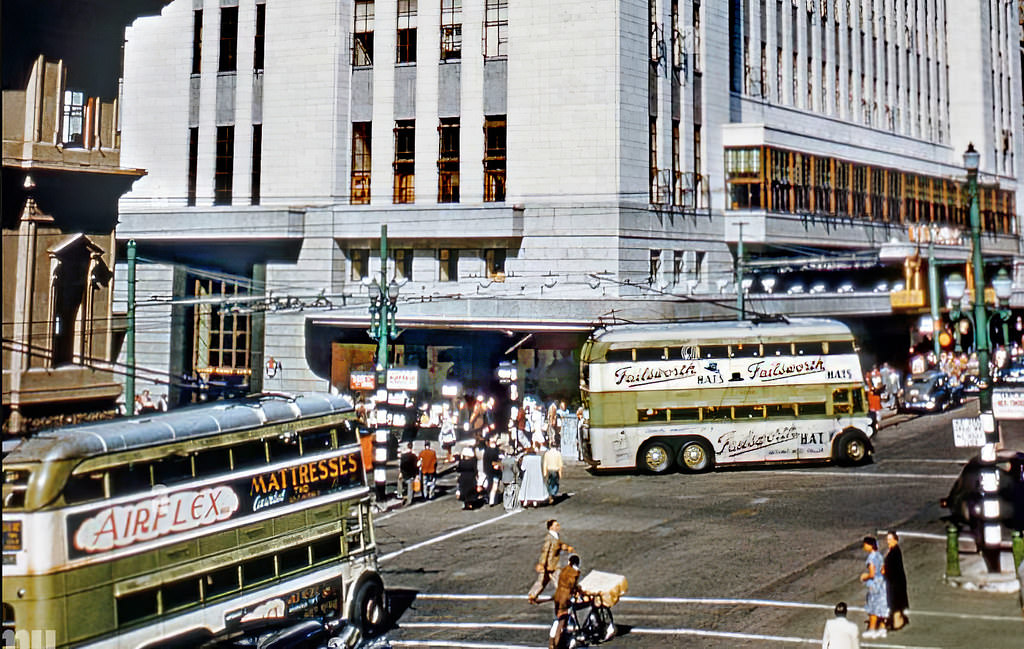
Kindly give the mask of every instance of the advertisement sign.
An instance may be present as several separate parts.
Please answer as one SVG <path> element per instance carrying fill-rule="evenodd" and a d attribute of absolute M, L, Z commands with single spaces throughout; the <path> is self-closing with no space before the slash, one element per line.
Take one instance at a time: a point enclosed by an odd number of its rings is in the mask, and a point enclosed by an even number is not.
<path fill-rule="evenodd" d="M 388 391 L 410 391 L 414 392 L 418 390 L 418 380 L 419 370 L 406 368 L 395 368 L 387 370 L 386 379 L 386 386 Z"/>
<path fill-rule="evenodd" d="M 985 445 L 985 436 L 980 417 L 973 418 L 956 418 L 952 420 L 953 428 L 954 445 L 957 447 L 980 447 Z"/>
<path fill-rule="evenodd" d="M 994 417 L 998 420 L 1020 420 L 1024 419 L 1024 389 L 1017 389 L 1007 388 L 1001 389 L 997 388 L 992 390 L 992 404 Z"/>
<path fill-rule="evenodd" d="M 374 372 L 350 372 L 350 390 L 355 391 L 372 391 L 376 389 L 376 377 Z"/>
<path fill-rule="evenodd" d="M 132 502 L 106 507 L 98 507 L 68 515 L 67 524 L 69 559 L 76 559 L 160 538 L 168 538 L 187 531 L 228 521 L 236 525 L 245 524 L 246 518 L 256 513 L 363 485 L 364 479 L 359 451 L 346 450 L 271 468 L 237 477 L 227 475 L 222 483 L 195 488 L 184 485 L 172 491 L 168 489 L 154 490 Z"/>

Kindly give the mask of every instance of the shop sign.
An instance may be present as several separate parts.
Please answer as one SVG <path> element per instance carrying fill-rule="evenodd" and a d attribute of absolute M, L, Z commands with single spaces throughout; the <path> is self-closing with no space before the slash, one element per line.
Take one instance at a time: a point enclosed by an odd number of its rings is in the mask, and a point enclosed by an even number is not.
<path fill-rule="evenodd" d="M 992 390 L 992 401 L 993 415 L 998 420 L 1024 420 L 1024 389 L 997 389 Z"/>
<path fill-rule="evenodd" d="M 418 390 L 418 369 L 395 368 L 395 369 L 387 369 L 386 382 L 387 391 L 412 391 L 414 392 Z"/>
<path fill-rule="evenodd" d="M 972 418 L 957 418 L 952 420 L 953 428 L 954 445 L 959 448 L 962 447 L 980 447 L 985 445 L 985 434 L 979 417 Z"/>
<path fill-rule="evenodd" d="M 372 391 L 376 389 L 376 377 L 374 372 L 350 372 L 350 390 L 355 391 Z"/>

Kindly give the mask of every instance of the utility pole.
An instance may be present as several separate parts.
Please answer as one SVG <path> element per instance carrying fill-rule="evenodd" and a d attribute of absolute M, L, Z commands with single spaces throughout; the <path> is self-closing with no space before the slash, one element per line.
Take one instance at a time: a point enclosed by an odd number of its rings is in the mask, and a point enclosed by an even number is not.
<path fill-rule="evenodd" d="M 737 306 L 737 320 L 741 321 L 745 319 L 745 300 L 743 284 L 744 274 L 744 255 L 743 226 L 747 223 L 743 222 L 738 222 L 738 235 L 736 259 L 736 268 Z"/>
<path fill-rule="evenodd" d="M 135 414 L 135 336 L 136 282 L 136 242 L 133 238 L 127 242 L 127 329 L 125 342 L 126 348 L 126 364 L 125 399 L 126 413 L 129 417 Z"/>
<path fill-rule="evenodd" d="M 928 277 L 930 312 L 933 325 L 932 326 L 933 347 L 937 363 L 941 355 L 941 348 L 939 337 L 941 328 L 939 304 L 938 279 L 938 271 L 936 264 L 934 253 L 934 242 L 935 232 L 933 228 L 929 233 L 928 258 Z"/>

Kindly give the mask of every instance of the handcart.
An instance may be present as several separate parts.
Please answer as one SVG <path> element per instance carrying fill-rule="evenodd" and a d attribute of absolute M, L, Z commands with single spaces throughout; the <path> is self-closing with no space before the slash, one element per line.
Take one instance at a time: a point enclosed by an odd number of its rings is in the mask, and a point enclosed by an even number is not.
<path fill-rule="evenodd" d="M 628 589 L 627 579 L 622 575 L 593 570 L 578 582 L 578 595 L 574 597 L 563 639 L 569 649 L 588 646 L 610 641 L 615 635 L 616 631 L 611 608 Z"/>

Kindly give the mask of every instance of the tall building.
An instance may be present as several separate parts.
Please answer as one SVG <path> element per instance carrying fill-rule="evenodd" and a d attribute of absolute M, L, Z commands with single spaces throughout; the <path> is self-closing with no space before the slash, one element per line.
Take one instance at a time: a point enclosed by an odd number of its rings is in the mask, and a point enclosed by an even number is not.
<path fill-rule="evenodd" d="M 1022 33 L 1012 3 L 989 0 L 729 0 L 628 0 L 617 2 L 522 0 L 174 0 L 159 17 L 136 21 L 125 51 L 124 159 L 150 171 L 122 201 L 118 240 L 135 239 L 148 263 L 139 270 L 139 365 L 166 370 L 175 400 L 188 399 L 187 387 L 202 379 L 225 390 L 348 387 L 349 372 L 374 366 L 368 308 L 380 270 L 381 225 L 387 225 L 387 279 L 398 289 L 396 363 L 423 368 L 434 392 L 450 375 L 486 389 L 500 360 L 518 362 L 521 390 L 572 397 L 577 388 L 573 350 L 600 321 L 730 317 L 742 311 L 841 316 L 864 329 L 906 332 L 928 306 L 893 299 L 918 277 L 901 263 L 879 264 L 881 244 L 896 239 L 918 246 L 930 241 L 935 265 L 963 264 L 968 250 L 963 152 L 971 142 L 980 153 L 985 257 L 1015 273 L 1015 304 L 1024 304 L 1018 185 L 1022 152 L 1021 61 L 1010 55 Z"/>
<path fill-rule="evenodd" d="M 3 42 L 2 86 L 3 90 L 3 432 L 23 434 L 45 426 L 112 415 L 122 389 L 112 365 L 125 325 L 112 314 L 113 269 L 118 199 L 145 171 L 121 163 L 118 100 L 124 27 L 139 15 L 157 12 L 167 1 L 151 0 L 129 4 L 82 0 L 39 3 L 28 0 L 8 0 L 2 6 Z"/>

